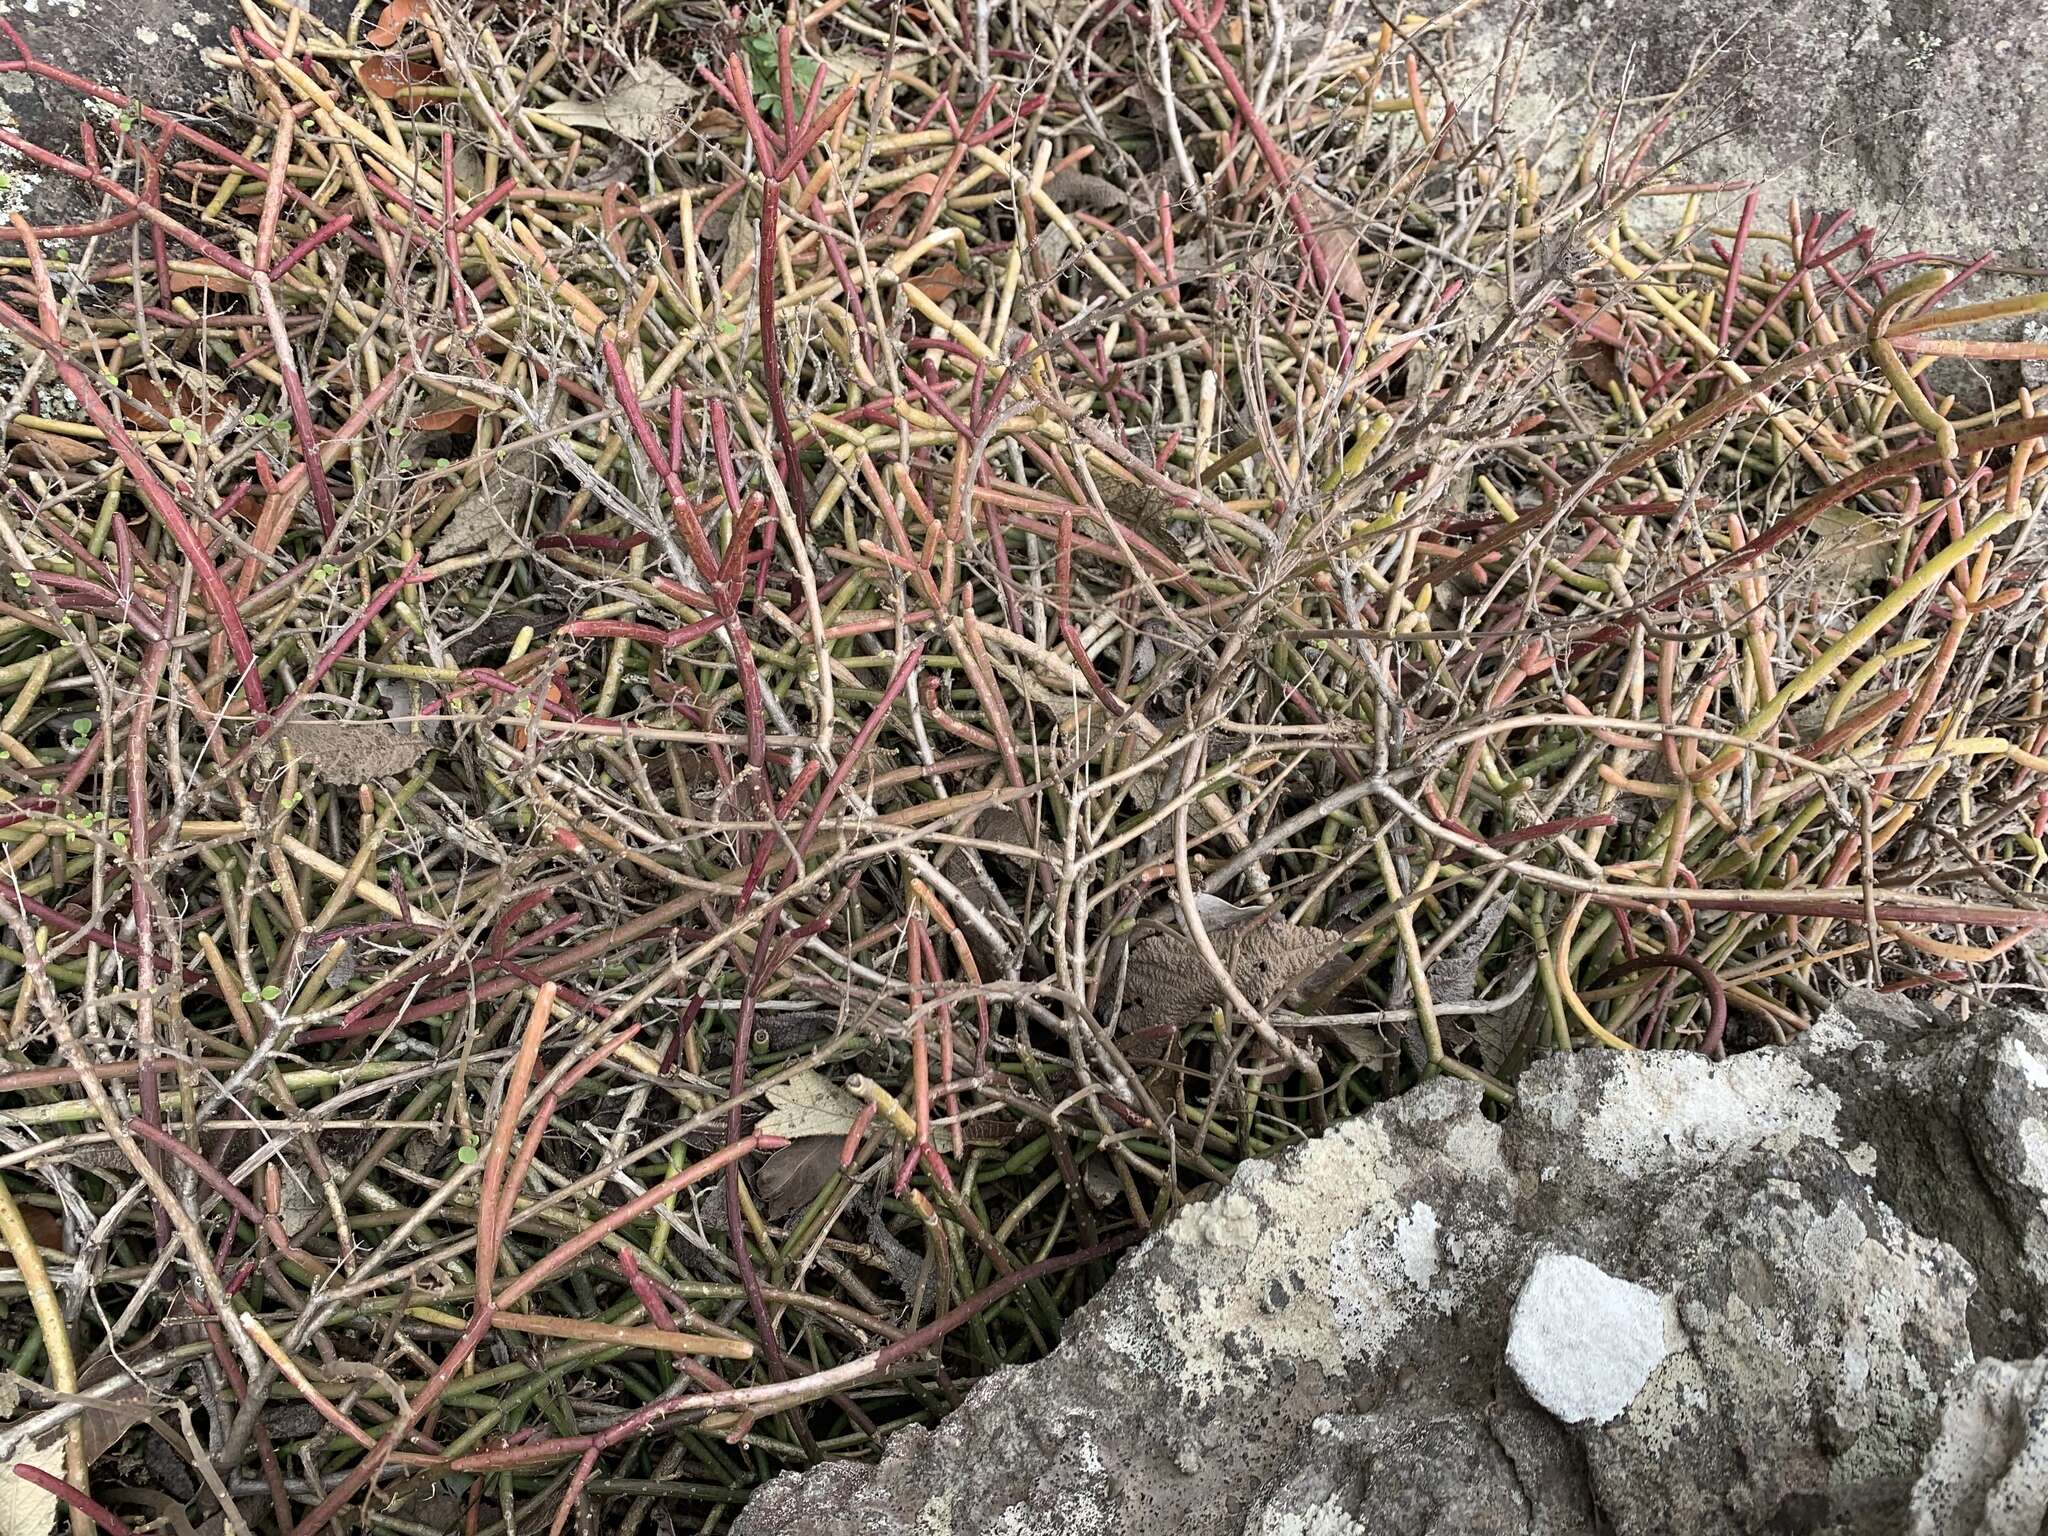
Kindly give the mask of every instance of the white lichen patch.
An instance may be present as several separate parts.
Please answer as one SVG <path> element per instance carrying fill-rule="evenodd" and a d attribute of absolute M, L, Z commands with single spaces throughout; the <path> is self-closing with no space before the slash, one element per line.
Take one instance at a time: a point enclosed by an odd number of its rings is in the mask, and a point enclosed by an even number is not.
<path fill-rule="evenodd" d="M 1832 1091 L 1814 1080 L 1790 1053 L 1765 1051 L 1715 1065 L 1698 1056 L 1669 1053 L 1631 1057 L 1612 1071 L 1581 1131 L 1583 1145 L 1596 1160 L 1616 1172 L 1632 1178 L 1712 1162 L 1762 1146 L 1788 1146 L 1802 1138 L 1814 1138 L 1830 1146 L 1838 1145 L 1835 1127 L 1840 1101 Z"/>
<path fill-rule="evenodd" d="M 1228 1249 L 1249 1247 L 1258 1236 L 1259 1226 L 1257 1209 L 1248 1197 L 1235 1191 L 1227 1191 L 1195 1211 L 1193 1223 L 1197 1240 L 1208 1245 Z"/>
<path fill-rule="evenodd" d="M 2022 1157 L 2023 1176 L 2028 1184 L 2039 1190 L 2048 1191 L 2048 1123 L 2034 1117 L 2022 1121 L 2018 1129 L 2018 1136 Z"/>
<path fill-rule="evenodd" d="M 2018 1363 L 1981 1359 L 1950 1391 L 1943 1408 L 1939 1432 L 1924 1459 L 1911 1495 L 1909 1536 L 1995 1536 L 2048 1529 L 2048 1411 L 2048 1357 Z"/>
<path fill-rule="evenodd" d="M 1338 1496 L 1334 1494 L 1308 1508 L 1262 1511 L 1255 1524 L 1246 1526 L 1246 1536 L 1369 1536 L 1368 1530 L 1343 1508 Z"/>
<path fill-rule="evenodd" d="M 1461 1295 L 1460 1270 L 1490 1259 L 1498 1241 L 1463 1235 L 1455 1253 L 1447 1248 L 1440 1206 L 1402 1195 L 1403 1188 L 1431 1173 L 1458 1179 L 1502 1167 L 1497 1129 L 1471 1113 L 1472 1130 L 1460 1125 L 1454 1169 L 1441 1157 L 1418 1159 L 1412 1146 L 1396 1144 L 1379 1118 L 1347 1121 L 1292 1158 L 1243 1167 L 1229 1189 L 1168 1231 L 1138 1262 L 1149 1280 L 1106 1308 L 1097 1327 L 1104 1344 L 1133 1369 L 1176 1388 L 1184 1411 L 1199 1411 L 1223 1395 L 1267 1393 L 1274 1362 L 1287 1360 L 1308 1371 L 1377 1361 L 1407 1325 L 1423 1314 L 1449 1315 Z"/>
<path fill-rule="evenodd" d="M 2016 1069 L 2029 1090 L 2040 1091 L 2048 1088 L 2048 1063 L 2015 1032 L 2008 1033 L 1999 1040 L 1994 1053 L 1995 1060 Z"/>
<path fill-rule="evenodd" d="M 1437 1277 L 1439 1220 L 1434 1209 L 1425 1202 L 1418 1202 L 1396 1224 L 1393 1245 L 1405 1276 L 1418 1291 L 1428 1291 Z"/>
<path fill-rule="evenodd" d="M 1106 1536 L 1110 1528 L 1108 1514 L 1101 1505 L 1071 1491 L 1066 1491 L 1052 1499 L 1031 1505 L 1013 1504 L 1000 1511 L 988 1529 L 992 1536 Z"/>
<path fill-rule="evenodd" d="M 1391 1204 L 1377 1207 L 1330 1250 L 1328 1288 L 1342 1353 L 1345 1360 L 1376 1364 L 1410 1324 L 1427 1312 L 1448 1317 L 1455 1309 L 1464 1290 L 1458 1268 L 1443 1266 L 1437 1212 L 1420 1200 L 1404 1208 Z M 1457 1259 L 1466 1266 L 1492 1258 L 1494 1242 L 1475 1233 L 1462 1243 Z"/>

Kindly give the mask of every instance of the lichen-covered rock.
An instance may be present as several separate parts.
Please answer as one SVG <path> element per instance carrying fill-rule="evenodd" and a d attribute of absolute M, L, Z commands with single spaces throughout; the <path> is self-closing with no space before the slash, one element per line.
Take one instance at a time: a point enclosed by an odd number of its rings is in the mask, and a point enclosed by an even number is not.
<path fill-rule="evenodd" d="M 2048 1527 L 2048 1359 L 2038 1358 L 2023 1364 L 1981 1360 L 1951 1394 L 1944 1410 L 1940 1431 L 1912 1495 L 1910 1536 L 2035 1536 Z"/>
<path fill-rule="evenodd" d="M 1236 1177 L 1226 1190 L 1149 1239 L 1039 1364 L 990 1377 L 939 1428 L 896 1435 L 878 1465 L 835 1464 L 770 1484 L 741 1517 L 736 1536 L 1108 1536 L 1385 1536 L 1453 1530 L 1532 1536 L 1573 1533 L 1876 1532 L 2002 1532 L 2047 1496 L 2048 1409 L 2037 1368 L 1978 1363 L 1991 1347 L 2020 1360 L 2043 1349 L 2042 1233 L 2048 1230 L 2044 1021 L 2007 1013 L 1946 1027 L 1898 1005 L 1860 999 L 1795 1047 L 1713 1063 L 1691 1056 L 1588 1053 L 1538 1064 L 1505 1122 L 1488 1121 L 1471 1089 L 1441 1080 Z M 1630 1387 L 1572 1426 L 1537 1404 L 1508 1365 L 1510 1311 L 1544 1256 L 1580 1261 L 1630 1285 Z"/>

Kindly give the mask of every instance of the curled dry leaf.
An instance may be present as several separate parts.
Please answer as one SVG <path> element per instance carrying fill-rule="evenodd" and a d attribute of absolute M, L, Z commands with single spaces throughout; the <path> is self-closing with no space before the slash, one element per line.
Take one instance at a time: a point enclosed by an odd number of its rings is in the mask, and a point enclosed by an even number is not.
<path fill-rule="evenodd" d="M 603 96 L 587 103 L 560 103 L 545 109 L 545 116 L 565 126 L 598 129 L 634 139 L 653 142 L 668 139 L 680 125 L 682 111 L 698 94 L 671 72 L 650 60 L 631 65 L 617 87 Z"/>
<path fill-rule="evenodd" d="M 915 287 L 929 300 L 935 304 L 942 302 L 951 294 L 969 283 L 969 277 L 955 264 L 947 263 L 912 278 L 905 278 L 906 285 Z"/>
<path fill-rule="evenodd" d="M 423 412 L 411 422 L 413 429 L 422 433 L 430 432 L 458 430 L 474 426 L 479 414 L 477 407 L 470 405 L 459 405 Z"/>
<path fill-rule="evenodd" d="M 205 263 L 181 263 L 170 274 L 169 291 L 174 295 L 200 291 L 229 295 L 242 295 L 248 291 L 248 283 L 223 270 Z"/>
<path fill-rule="evenodd" d="M 18 421 L 8 423 L 7 436 L 22 445 L 24 450 L 22 457 L 29 463 L 53 463 L 59 466 L 72 467 L 94 462 L 101 456 L 102 448 L 97 442 L 75 439 L 63 434 L 23 426 Z"/>
<path fill-rule="evenodd" d="M 375 24 L 365 34 L 366 41 L 373 47 L 388 48 L 394 45 L 407 25 L 427 12 L 427 0 L 388 0 Z"/>

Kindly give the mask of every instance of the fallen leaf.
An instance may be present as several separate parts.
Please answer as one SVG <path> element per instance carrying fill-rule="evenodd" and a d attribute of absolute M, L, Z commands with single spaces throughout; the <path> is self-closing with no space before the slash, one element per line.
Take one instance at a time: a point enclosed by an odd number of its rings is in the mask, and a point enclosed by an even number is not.
<path fill-rule="evenodd" d="M 459 503 L 435 536 L 425 555 L 430 566 L 471 550 L 484 549 L 495 559 L 519 549 L 526 513 L 544 460 L 540 446 L 529 442 L 511 447 L 494 456 L 484 468 L 479 486 Z"/>
<path fill-rule="evenodd" d="M 601 129 L 629 138 L 652 141 L 666 140 L 680 127 L 683 110 L 696 94 L 686 83 L 654 61 L 643 61 L 630 67 L 621 83 L 603 96 L 586 103 L 562 103 L 543 109 L 546 116 L 565 126 Z"/>
<path fill-rule="evenodd" d="M 68 1252 L 64 1240 L 63 1220 L 54 1213 L 40 1206 L 24 1205 L 21 1209 L 22 1219 L 39 1247 L 54 1252 Z"/>
<path fill-rule="evenodd" d="M 119 413 L 127 424 L 149 432 L 179 430 L 177 423 L 195 424 L 208 433 L 215 429 L 225 414 L 217 404 L 209 405 L 193 387 L 181 379 L 172 379 L 168 388 L 146 373 L 137 371 L 123 381 L 123 396 L 117 402 Z"/>
<path fill-rule="evenodd" d="M 754 1175 L 764 1215 L 777 1221 L 807 1207 L 830 1181 L 837 1168 L 841 1136 L 817 1135 L 798 1139 L 768 1155 Z"/>
<path fill-rule="evenodd" d="M 0 1536 L 49 1536 L 59 1506 L 56 1496 L 15 1475 L 15 1465 L 24 1463 L 50 1476 L 62 1476 L 66 1435 L 61 1429 L 43 1440 L 15 1447 L 7 1452 L 0 1467 Z"/>
<path fill-rule="evenodd" d="M 872 213 L 877 215 L 890 211 L 911 196 L 923 196 L 929 198 L 938 188 L 938 179 L 933 173 L 923 173 L 908 180 L 883 197 L 873 205 Z"/>
<path fill-rule="evenodd" d="M 478 417 L 478 410 L 475 406 L 462 405 L 423 412 L 411 423 L 414 429 L 421 432 L 446 431 L 473 425 Z"/>
<path fill-rule="evenodd" d="M 1265 912 L 1254 912 L 1211 898 L 1199 908 L 1205 933 L 1236 988 L 1261 1012 L 1283 1005 L 1344 951 L 1344 937 L 1337 932 L 1299 925 Z M 1131 945 L 1126 968 L 1123 1015 L 1118 1022 L 1119 1030 L 1186 1027 L 1227 1003 L 1227 994 L 1200 951 L 1185 934 L 1157 929 Z"/>
<path fill-rule="evenodd" d="M 422 87 L 446 83 L 432 60 L 406 58 L 394 55 L 382 55 L 358 66 L 357 75 L 365 90 L 385 101 L 398 101 L 401 97 L 415 96 Z"/>
<path fill-rule="evenodd" d="M 407 773 L 430 748 L 424 737 L 382 721 L 344 722 L 290 722 L 265 743 L 265 750 L 275 759 L 281 742 L 316 779 L 329 784 L 352 785 Z"/>
<path fill-rule="evenodd" d="M 248 283 L 221 269 L 206 266 L 202 271 L 173 269 L 170 275 L 169 292 L 174 295 L 202 289 L 214 293 L 240 295 L 247 291 Z M 260 212 L 260 200 L 256 209 Z"/>
<path fill-rule="evenodd" d="M 104 450 L 98 443 L 10 423 L 7 429 L 8 435 L 26 447 L 39 452 L 49 460 L 66 467 L 75 467 L 95 462 Z"/>
<path fill-rule="evenodd" d="M 861 1101 L 813 1069 L 804 1069 L 788 1080 L 770 1086 L 765 1094 L 772 1109 L 755 1128 L 759 1133 L 794 1139 L 816 1136 L 842 1137 L 851 1129 L 863 1107 Z"/>
<path fill-rule="evenodd" d="M 946 263 L 926 273 L 904 279 L 907 286 L 915 287 L 936 305 L 969 282 L 967 275 L 955 264 Z"/>
<path fill-rule="evenodd" d="M 405 27 L 427 11 L 426 0 L 388 0 L 376 22 L 364 36 L 372 47 L 388 48 L 397 42 Z"/>

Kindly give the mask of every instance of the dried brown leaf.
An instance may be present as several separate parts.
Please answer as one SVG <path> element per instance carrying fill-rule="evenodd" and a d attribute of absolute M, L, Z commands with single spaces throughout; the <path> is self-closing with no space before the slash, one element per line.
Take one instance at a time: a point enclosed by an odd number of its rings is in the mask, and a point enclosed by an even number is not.
<path fill-rule="evenodd" d="M 344 722 L 292 722 L 279 729 L 278 738 L 296 759 L 320 781 L 332 784 L 351 785 L 407 773 L 430 748 L 423 736 L 382 721 Z M 266 748 L 273 754 L 278 750 L 274 742 Z"/>
<path fill-rule="evenodd" d="M 146 373 L 134 372 L 123 383 L 123 396 L 117 402 L 119 413 L 125 422 L 142 430 L 162 432 L 175 429 L 174 423 L 195 423 L 210 434 L 224 417 L 218 404 L 208 405 L 191 385 L 182 379 L 170 379 L 168 388 Z"/>
<path fill-rule="evenodd" d="M 469 427 L 476 423 L 479 413 L 477 407 L 468 404 L 423 412 L 410 423 L 414 429 L 421 432 L 445 431 Z"/>
<path fill-rule="evenodd" d="M 838 1168 L 838 1153 L 844 1136 L 818 1135 L 802 1137 L 768 1155 L 755 1173 L 754 1181 L 765 1216 L 778 1221 L 807 1207 L 826 1186 Z"/>
<path fill-rule="evenodd" d="M 1237 990 L 1262 1011 L 1283 1005 L 1324 965 L 1343 952 L 1344 936 L 1333 931 L 1302 926 L 1280 918 L 1247 912 L 1213 899 L 1202 915 L 1211 943 Z M 1195 1022 L 1228 1000 L 1223 987 L 1196 945 L 1182 933 L 1157 928 L 1131 946 L 1126 971 L 1123 1028 L 1181 1028 Z"/>
<path fill-rule="evenodd" d="M 526 514 L 543 462 L 543 452 L 536 444 L 524 443 L 505 450 L 485 466 L 480 485 L 460 502 L 441 527 L 427 551 L 428 564 L 435 564 L 479 548 L 498 559 L 519 548 Z"/>
<path fill-rule="evenodd" d="M 383 100 L 409 105 L 418 105 L 420 88 L 446 83 L 432 59 L 415 59 L 392 55 L 381 55 L 358 66 L 357 75 L 365 90 Z"/>
<path fill-rule="evenodd" d="M 249 283 L 224 270 L 201 263 L 201 270 L 175 269 L 170 273 L 169 294 L 176 295 L 198 290 L 227 295 L 241 295 L 248 291 Z M 260 214 L 261 203 L 259 199 L 257 210 Z"/>
<path fill-rule="evenodd" d="M 38 454 L 59 465 L 75 467 L 95 462 L 104 450 L 101 444 L 39 429 L 21 426 L 18 422 L 10 422 L 7 429 L 8 435 L 30 450 L 30 462 Z"/>
<path fill-rule="evenodd" d="M 916 288 L 935 304 L 943 302 L 947 297 L 969 283 L 970 279 L 956 264 L 946 263 L 927 272 L 905 279 L 905 284 Z"/>
<path fill-rule="evenodd" d="M 388 0 L 375 24 L 365 33 L 365 40 L 375 48 L 388 48 L 397 42 L 405 27 L 427 11 L 427 0 Z"/>

